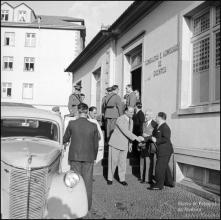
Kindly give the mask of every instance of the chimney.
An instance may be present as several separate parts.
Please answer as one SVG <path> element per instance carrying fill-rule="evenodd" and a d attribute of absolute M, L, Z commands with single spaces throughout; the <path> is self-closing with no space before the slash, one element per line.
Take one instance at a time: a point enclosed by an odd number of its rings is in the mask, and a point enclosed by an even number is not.
<path fill-rule="evenodd" d="M 39 15 L 37 18 L 38 27 L 40 30 L 41 17 Z"/>

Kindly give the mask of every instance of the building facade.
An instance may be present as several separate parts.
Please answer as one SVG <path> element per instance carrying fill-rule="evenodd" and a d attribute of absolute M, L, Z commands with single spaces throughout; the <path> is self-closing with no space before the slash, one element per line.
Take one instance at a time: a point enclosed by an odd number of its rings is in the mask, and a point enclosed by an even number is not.
<path fill-rule="evenodd" d="M 63 114 L 68 113 L 67 105 L 69 96 L 72 91 L 72 75 L 64 72 L 65 68 L 71 61 L 75 57 L 83 50 L 85 39 L 85 31 L 84 20 L 75 18 L 65 17 L 37 15 L 29 6 L 23 3 L 15 7 L 5 2 L 1 6 L 1 58 L 2 62 L 1 71 L 1 101 L 8 102 L 19 102 L 31 104 L 37 107 L 51 110 L 53 106 L 59 106 Z"/>
<path fill-rule="evenodd" d="M 140 90 L 143 109 L 152 108 L 156 115 L 160 111 L 167 112 L 167 121 L 172 131 L 172 140 L 175 152 L 174 156 L 176 163 L 176 181 L 188 183 L 193 182 L 213 192 L 220 193 L 220 63 L 220 5 L 218 1 L 209 2 L 205 1 L 146 1 L 142 2 L 135 2 L 106 30 L 101 30 L 71 64 L 65 70 L 73 73 L 73 82 L 82 84 L 83 90 L 87 98 L 86 102 L 90 105 L 96 105 L 100 110 L 100 101 L 104 95 L 106 87 L 117 83 L 120 88 L 120 94 L 123 100 L 126 84 L 132 84 L 133 88 Z"/>

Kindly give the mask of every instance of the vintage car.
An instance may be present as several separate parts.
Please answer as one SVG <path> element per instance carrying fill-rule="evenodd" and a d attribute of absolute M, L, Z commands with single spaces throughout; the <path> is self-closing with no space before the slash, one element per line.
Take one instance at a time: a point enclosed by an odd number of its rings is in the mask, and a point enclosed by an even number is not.
<path fill-rule="evenodd" d="M 62 143 L 63 131 L 63 121 L 59 114 L 45 110 L 38 109 L 28 105 L 9 105 L 5 104 L 1 106 L 1 219 L 51 219 L 80 218 L 85 216 L 88 211 L 88 206 L 87 195 L 85 185 L 81 175 L 72 171 L 62 172 L 61 166 L 61 162 L 63 155 L 64 147 Z"/>

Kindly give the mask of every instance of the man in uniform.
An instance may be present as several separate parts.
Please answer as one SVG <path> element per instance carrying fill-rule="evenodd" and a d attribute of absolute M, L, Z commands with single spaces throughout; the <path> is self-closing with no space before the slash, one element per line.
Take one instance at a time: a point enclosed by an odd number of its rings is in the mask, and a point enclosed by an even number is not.
<path fill-rule="evenodd" d="M 72 115 L 73 117 L 77 115 L 78 112 L 77 107 L 81 102 L 82 104 L 81 89 L 82 88 L 81 85 L 75 85 L 74 88 L 75 89 L 74 93 L 73 93 L 69 96 L 68 107 L 71 117 Z"/>
<path fill-rule="evenodd" d="M 112 87 L 107 87 L 105 91 L 105 95 L 102 99 L 101 109 L 102 115 L 102 130 L 104 130 L 105 136 L 104 134 L 105 138 L 105 142 L 107 142 L 106 137 L 107 137 L 106 132 L 106 120 L 104 116 L 105 112 L 105 103 L 107 95 L 111 92 L 112 92 Z"/>
<path fill-rule="evenodd" d="M 134 107 L 136 106 L 137 98 L 135 93 L 132 89 L 132 87 L 129 83 L 126 87 L 126 94 L 127 94 L 125 98 L 126 98 L 126 107 L 130 106 Z"/>
<path fill-rule="evenodd" d="M 115 125 L 117 118 L 123 114 L 122 104 L 120 96 L 119 97 L 118 92 L 119 90 L 118 85 L 114 85 L 113 87 L 112 85 L 112 92 L 111 92 L 106 96 L 104 106 L 104 117 L 106 121 L 106 136 L 108 142 L 110 137 L 110 136 L 115 127 Z"/>

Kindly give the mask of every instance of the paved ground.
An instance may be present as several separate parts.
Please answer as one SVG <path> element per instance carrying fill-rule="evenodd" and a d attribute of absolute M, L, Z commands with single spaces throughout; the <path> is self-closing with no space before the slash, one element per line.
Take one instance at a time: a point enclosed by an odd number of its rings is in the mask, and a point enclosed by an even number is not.
<path fill-rule="evenodd" d="M 136 177 L 132 175 L 127 175 L 126 179 L 129 185 L 127 187 L 123 186 L 116 181 L 113 182 L 113 185 L 107 185 L 106 181 L 102 175 L 94 176 L 93 195 L 93 202 L 92 209 L 84 219 L 151 219 L 149 218 L 158 219 L 220 219 L 220 204 L 212 202 L 185 190 L 177 186 L 174 188 L 165 187 L 162 191 L 153 191 L 147 190 L 148 184 L 142 184 L 138 182 Z"/>

